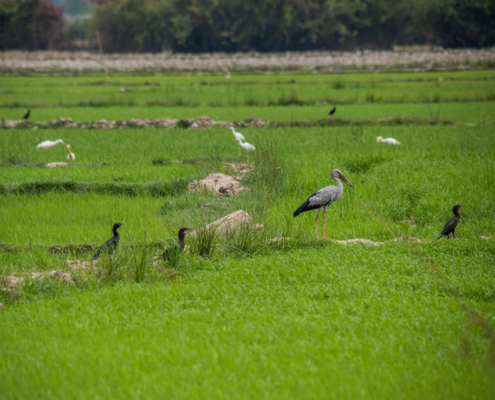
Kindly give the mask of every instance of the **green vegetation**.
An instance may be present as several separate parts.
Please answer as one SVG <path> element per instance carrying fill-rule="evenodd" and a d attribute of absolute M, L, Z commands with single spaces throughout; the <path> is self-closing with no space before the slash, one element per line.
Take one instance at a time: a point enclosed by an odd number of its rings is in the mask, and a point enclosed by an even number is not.
<path fill-rule="evenodd" d="M 207 115 L 216 120 L 237 121 L 252 118 L 260 118 L 272 121 L 308 121 L 326 118 L 329 107 L 336 104 L 338 108 L 337 118 L 347 120 L 366 120 L 416 118 L 451 121 L 461 123 L 490 123 L 494 121 L 492 106 L 495 96 L 495 75 L 493 71 L 477 72 L 441 72 L 421 73 L 306 75 L 300 74 L 234 75 L 228 80 L 221 76 L 210 75 L 198 76 L 122 76 L 118 74 L 105 81 L 98 77 L 72 77 L 40 78 L 4 76 L 0 78 L 0 115 L 2 119 L 17 119 L 24 115 L 26 108 L 33 108 L 30 121 L 48 121 L 56 118 L 69 117 L 75 121 L 122 120 L 132 118 L 156 118 L 165 117 L 181 119 Z"/>
<path fill-rule="evenodd" d="M 419 74 L 268 75 L 210 76 L 115 76 L 102 86 L 103 77 L 0 77 L 0 111 L 3 119 L 22 117 L 26 105 L 41 102 L 44 106 L 31 109 L 33 122 L 65 117 L 81 120 L 209 116 L 220 121 L 261 117 L 273 121 L 313 121 L 325 118 L 331 104 L 338 103 L 336 117 L 356 120 L 346 126 L 237 128 L 258 150 L 247 154 L 235 142 L 230 131 L 222 127 L 191 129 L 2 129 L 0 136 L 0 345 L 0 398 L 57 398 L 397 398 L 493 398 L 495 366 L 495 248 L 494 233 L 495 137 L 493 133 L 493 71 Z M 354 185 L 327 212 L 327 237 L 339 240 L 359 238 L 388 242 L 381 246 L 343 245 L 314 238 L 314 213 L 307 212 L 294 219 L 291 213 L 314 191 L 330 183 L 329 170 L 339 167 Z M 253 164 L 256 169 L 241 180 L 248 189 L 236 197 L 215 197 L 204 192 L 188 193 L 186 184 L 215 172 L 232 173 L 224 162 Z M 240 208 L 264 229 L 240 231 L 223 238 L 201 230 L 204 225 Z M 113 222 L 123 222 L 120 245 L 113 257 L 104 254 L 97 265 L 72 270 L 66 260 L 90 260 L 96 248 L 110 237 Z M 77 159 L 66 167 L 46 168 L 43 163 L 66 160 L 66 148 L 35 149 L 41 140 L 60 138 L 71 144 Z M 160 259 L 165 248 L 175 243 L 178 229 L 184 226 L 200 231 L 186 240 L 188 247 L 168 264 Z M 464 206 L 457 233 L 462 239 L 435 241 L 456 202 Z M 357 124 L 392 117 L 420 117 L 431 120 L 431 125 L 398 124 L 389 126 Z M 314 105 L 268 105 L 266 98 L 292 93 Z M 182 99 L 194 105 L 166 107 L 145 106 L 151 98 Z M 71 274 L 71 282 L 53 278 L 35 279 L 31 274 L 55 270 Z M 399 139 L 401 147 L 374 143 L 377 135 Z M 90 100 L 114 102 L 112 106 L 79 106 Z M 12 290 L 5 290 L 11 277 L 25 278 Z M 437 119 L 451 120 L 453 125 L 435 125 Z M 120 96 L 134 101 L 119 108 Z M 432 92 L 439 94 L 439 102 L 431 101 Z M 416 237 L 420 242 L 393 239 Z M 402 104 L 390 99 L 408 99 Z"/>

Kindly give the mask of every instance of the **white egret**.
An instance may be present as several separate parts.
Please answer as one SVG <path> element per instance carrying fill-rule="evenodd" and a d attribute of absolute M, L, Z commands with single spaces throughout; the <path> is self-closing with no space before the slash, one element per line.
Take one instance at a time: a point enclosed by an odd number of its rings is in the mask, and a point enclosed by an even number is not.
<path fill-rule="evenodd" d="M 242 148 L 248 151 L 253 151 L 257 149 L 251 144 L 247 142 L 242 142 L 242 140 L 241 139 L 237 139 L 237 141 Z"/>
<path fill-rule="evenodd" d="M 58 139 L 54 141 L 48 140 L 46 140 L 40 143 L 35 147 L 37 148 L 50 148 L 60 143 L 64 143 L 65 142 L 61 139 Z"/>
<path fill-rule="evenodd" d="M 245 140 L 245 138 L 243 134 L 242 133 L 236 132 L 234 127 L 230 127 L 230 129 L 231 129 L 234 136 L 236 140 Z"/>
<path fill-rule="evenodd" d="M 390 137 L 391 138 L 384 138 L 380 136 L 379 135 L 376 139 L 376 142 L 379 143 L 385 143 L 391 145 L 400 145 L 400 143 L 399 141 L 395 139 Z"/>
<path fill-rule="evenodd" d="M 75 155 L 76 154 L 72 153 L 71 149 L 71 145 L 69 144 L 67 144 L 67 152 L 68 150 L 67 160 L 75 160 Z"/>

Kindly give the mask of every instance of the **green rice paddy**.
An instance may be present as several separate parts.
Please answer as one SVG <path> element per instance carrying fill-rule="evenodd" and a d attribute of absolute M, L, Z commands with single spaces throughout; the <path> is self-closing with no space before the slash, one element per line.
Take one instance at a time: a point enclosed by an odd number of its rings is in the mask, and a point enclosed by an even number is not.
<path fill-rule="evenodd" d="M 257 149 L 253 154 L 242 151 L 227 128 L 30 129 L 0 130 L 0 303 L 0 399 L 188 398 L 345 399 L 391 398 L 495 399 L 495 196 L 495 71 L 424 73 L 314 74 L 291 73 L 220 76 L 196 75 L 160 76 L 0 76 L 0 119 L 18 119 L 31 107 L 34 123 L 68 116 L 76 121 L 119 120 L 134 118 L 188 118 L 206 115 L 215 120 L 234 121 L 260 117 L 270 121 L 314 121 L 324 119 L 331 106 L 337 105 L 336 117 L 356 121 L 345 126 L 237 128 Z M 292 218 L 293 211 L 313 192 L 329 184 L 332 168 L 339 168 L 356 187 L 345 187 L 342 198 L 327 209 L 327 237 L 338 240 L 361 238 L 387 243 L 380 246 L 345 245 L 314 239 L 314 211 Z M 161 262 L 160 253 L 174 242 L 181 226 L 197 229 L 229 213 L 244 209 L 263 230 L 221 238 L 198 235 L 174 263 Z M 254 164 L 255 170 L 241 180 L 247 189 L 235 198 L 188 192 L 187 183 L 217 172 L 232 174 L 225 162 Z M 114 257 L 104 256 L 95 268 L 72 270 L 65 261 L 90 259 L 95 249 L 110 237 L 113 222 L 123 222 L 120 245 Z M 66 161 L 66 148 L 35 149 L 38 142 L 60 138 L 71 145 L 77 159 L 65 167 L 45 168 L 47 162 Z M 435 241 L 456 204 L 464 205 L 455 240 Z M 72 273 L 72 284 L 51 278 L 31 280 L 30 273 L 53 270 Z M 424 118 L 426 124 L 380 124 L 381 118 Z M 377 136 L 398 138 L 402 146 L 388 146 L 374 142 Z M 25 277 L 25 282 L 8 291 L 6 277 Z"/>

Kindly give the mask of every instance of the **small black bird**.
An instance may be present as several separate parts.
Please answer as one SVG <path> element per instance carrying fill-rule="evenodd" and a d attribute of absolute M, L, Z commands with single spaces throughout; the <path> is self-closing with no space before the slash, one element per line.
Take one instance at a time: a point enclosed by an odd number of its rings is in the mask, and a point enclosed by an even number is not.
<path fill-rule="evenodd" d="M 455 239 L 455 230 L 459 221 L 461 217 L 459 213 L 459 209 L 463 207 L 462 205 L 455 205 L 453 208 L 454 217 L 451 218 L 445 225 L 440 235 L 437 239 L 438 240 L 444 236 L 447 236 L 448 239 L 450 239 L 450 235 L 451 233 Z"/>
<path fill-rule="evenodd" d="M 184 249 L 185 245 L 185 237 L 190 228 L 189 228 L 184 227 L 179 230 L 178 234 L 179 244 L 174 246 L 170 247 L 164 251 L 163 255 L 163 259 L 168 262 L 173 256 L 178 254 Z"/>
<path fill-rule="evenodd" d="M 30 108 L 25 115 L 24 115 L 22 119 L 24 120 L 28 120 L 30 116 Z"/>
<path fill-rule="evenodd" d="M 95 260 L 98 258 L 103 250 L 108 249 L 108 254 L 112 254 L 116 248 L 119 242 L 119 234 L 117 230 L 124 224 L 123 224 L 119 222 L 114 224 L 112 229 L 113 235 L 113 237 L 106 241 L 96 252 L 93 258 Z"/>
<path fill-rule="evenodd" d="M 328 118 L 334 117 L 332 116 L 334 115 L 336 111 L 336 107 L 334 106 L 330 111 L 328 115 Z"/>

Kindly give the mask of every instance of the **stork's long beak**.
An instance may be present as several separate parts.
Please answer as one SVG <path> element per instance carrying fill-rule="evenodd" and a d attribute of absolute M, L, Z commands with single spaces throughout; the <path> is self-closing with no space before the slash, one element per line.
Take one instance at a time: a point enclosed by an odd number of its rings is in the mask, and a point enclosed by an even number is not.
<path fill-rule="evenodd" d="M 340 177 L 344 182 L 345 183 L 349 186 L 351 187 L 355 187 L 354 186 L 343 174 L 340 174 Z"/>

